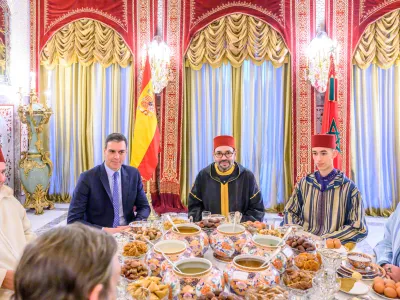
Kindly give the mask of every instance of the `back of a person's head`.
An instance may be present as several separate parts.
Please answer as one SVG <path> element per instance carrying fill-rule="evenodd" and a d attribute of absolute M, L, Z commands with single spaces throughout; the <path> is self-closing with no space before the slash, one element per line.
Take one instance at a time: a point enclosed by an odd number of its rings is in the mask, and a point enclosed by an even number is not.
<path fill-rule="evenodd" d="M 74 300 L 87 299 L 92 291 L 97 285 L 102 284 L 100 299 L 107 299 L 110 292 L 110 281 L 113 271 L 113 259 L 117 251 L 117 246 L 113 237 L 105 232 L 77 223 L 72 225 L 56 228 L 43 234 L 25 248 L 15 274 L 15 292 L 14 299 L 19 300 Z"/>

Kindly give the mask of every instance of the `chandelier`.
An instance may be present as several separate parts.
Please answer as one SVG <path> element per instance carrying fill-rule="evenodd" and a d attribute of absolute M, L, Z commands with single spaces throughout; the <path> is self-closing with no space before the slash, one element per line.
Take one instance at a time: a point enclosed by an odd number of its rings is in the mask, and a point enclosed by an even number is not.
<path fill-rule="evenodd" d="M 329 73 L 330 61 L 330 57 L 332 54 L 336 61 L 336 56 L 338 52 L 338 47 L 337 43 L 329 38 L 326 32 L 320 30 L 317 35 L 311 42 L 308 46 L 306 54 L 308 63 L 307 64 L 307 72 L 306 70 L 307 79 L 311 84 L 319 93 L 323 93 L 326 91 Z"/>
<path fill-rule="evenodd" d="M 148 52 L 151 69 L 153 89 L 156 94 L 160 93 L 167 85 L 171 78 L 170 60 L 171 56 L 171 51 L 168 45 L 164 42 L 160 36 L 155 36 L 153 40 L 148 47 Z"/>

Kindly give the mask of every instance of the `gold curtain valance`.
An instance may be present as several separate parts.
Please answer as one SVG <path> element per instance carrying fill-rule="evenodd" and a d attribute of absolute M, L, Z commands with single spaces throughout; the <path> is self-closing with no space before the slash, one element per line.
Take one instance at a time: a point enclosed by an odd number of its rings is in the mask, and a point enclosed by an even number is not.
<path fill-rule="evenodd" d="M 48 68 L 53 69 L 57 64 L 68 65 L 78 62 L 85 66 L 89 66 L 94 62 L 98 62 L 105 68 L 115 63 L 125 68 L 129 65 L 132 60 L 132 54 L 122 38 L 115 30 L 97 21 L 90 19 L 81 19 L 66 25 L 58 31 L 55 34 L 46 44 L 41 54 L 41 64 Z"/>
<path fill-rule="evenodd" d="M 222 18 L 212 23 L 195 35 L 190 45 L 186 55 L 186 66 L 190 67 L 195 70 L 201 69 L 203 63 L 208 63 L 214 68 L 220 67 L 222 63 L 229 61 L 233 67 L 240 67 L 244 60 L 250 58 L 255 65 L 260 65 L 266 60 L 270 60 L 275 67 L 279 67 L 287 61 L 289 52 L 280 34 L 274 29 L 264 22 L 256 18 L 247 15 L 239 14 L 234 14 Z"/>
<path fill-rule="evenodd" d="M 360 69 L 365 69 L 369 67 L 371 63 L 376 64 L 382 69 L 386 69 L 390 67 L 395 63 L 400 64 L 400 10 L 396 10 L 387 14 L 375 22 L 369 25 L 364 32 L 356 49 L 353 60 L 353 64 L 357 65 Z"/>

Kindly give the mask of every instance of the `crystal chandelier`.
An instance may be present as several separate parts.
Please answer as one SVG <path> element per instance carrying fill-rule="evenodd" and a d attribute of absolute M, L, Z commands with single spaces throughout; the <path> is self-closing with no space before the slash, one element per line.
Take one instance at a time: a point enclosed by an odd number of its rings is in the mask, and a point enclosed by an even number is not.
<path fill-rule="evenodd" d="M 338 52 L 338 46 L 336 42 L 330 39 L 325 31 L 319 31 L 317 35 L 311 42 L 308 46 L 306 54 L 308 61 L 306 74 L 308 79 L 313 87 L 320 93 L 324 93 L 326 91 L 330 64 L 330 57 L 332 54 L 337 62 L 336 56 Z"/>
<path fill-rule="evenodd" d="M 171 51 L 168 45 L 164 42 L 160 36 L 155 36 L 153 40 L 148 47 L 148 52 L 151 69 L 152 77 L 153 89 L 156 94 L 160 93 L 167 85 L 171 78 L 170 60 L 171 56 Z"/>

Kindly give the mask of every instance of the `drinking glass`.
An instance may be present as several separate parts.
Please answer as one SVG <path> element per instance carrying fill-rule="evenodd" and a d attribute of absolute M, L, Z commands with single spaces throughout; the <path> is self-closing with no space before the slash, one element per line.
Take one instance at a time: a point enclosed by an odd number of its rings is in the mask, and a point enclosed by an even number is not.
<path fill-rule="evenodd" d="M 211 212 L 209 211 L 203 211 L 202 214 L 202 220 L 209 219 L 211 215 Z"/>
<path fill-rule="evenodd" d="M 178 212 L 177 217 L 183 220 L 189 220 L 188 213 L 179 213 Z"/>
<path fill-rule="evenodd" d="M 293 289 L 289 288 L 288 291 L 289 291 L 288 300 L 308 300 L 310 299 L 309 295 L 309 291 L 307 290 L 303 290 Z"/>
<path fill-rule="evenodd" d="M 230 223 L 234 223 L 234 220 L 236 220 L 236 224 L 240 224 L 242 217 L 242 213 L 238 212 L 229 212 L 228 218 L 228 222 Z"/>

